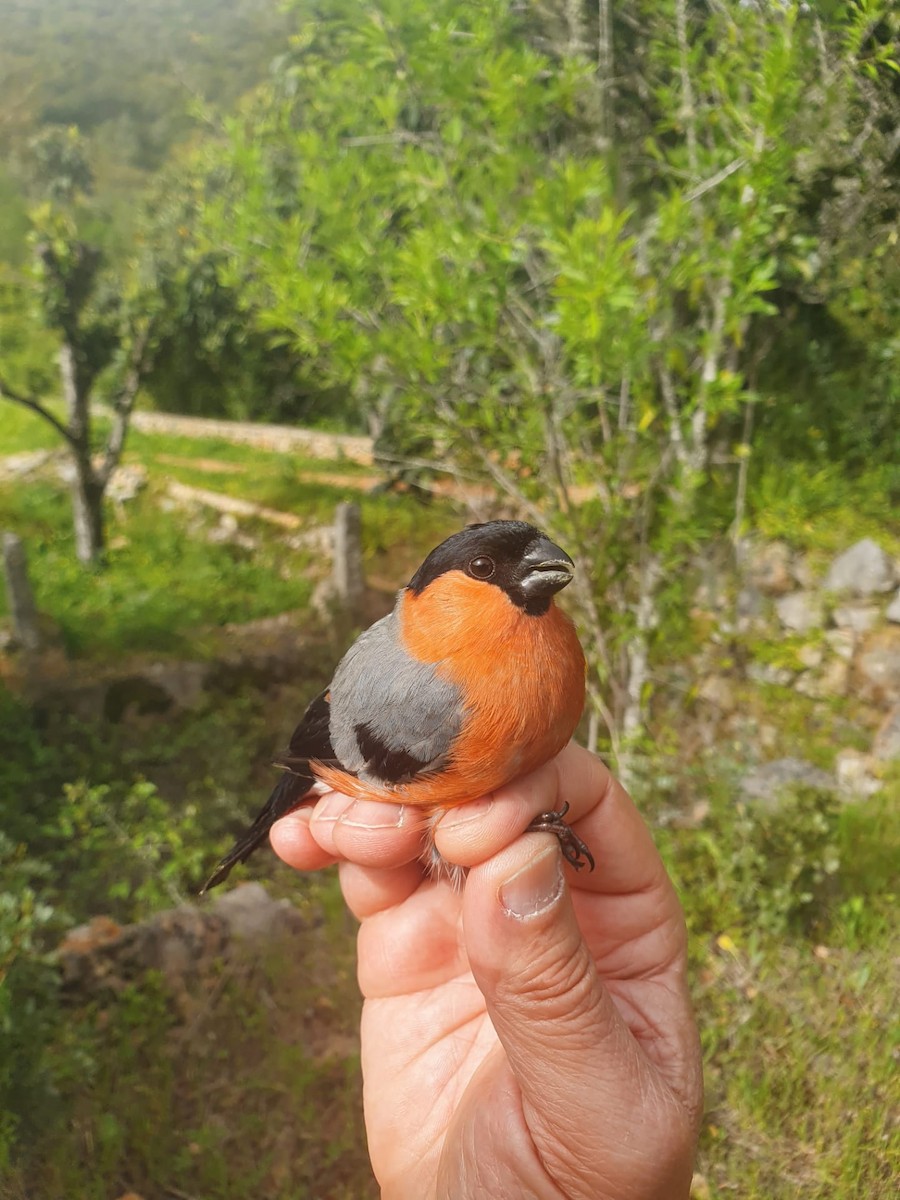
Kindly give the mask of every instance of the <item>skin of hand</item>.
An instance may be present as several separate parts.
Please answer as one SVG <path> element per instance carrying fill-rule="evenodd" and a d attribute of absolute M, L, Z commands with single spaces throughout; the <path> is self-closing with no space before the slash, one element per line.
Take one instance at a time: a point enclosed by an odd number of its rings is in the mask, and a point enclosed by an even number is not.
<path fill-rule="evenodd" d="M 628 796 L 599 759 L 573 744 L 550 763 L 490 796 L 444 814 L 435 836 L 444 859 L 470 868 L 463 890 L 427 878 L 418 859 L 422 824 L 413 810 L 331 794 L 281 820 L 272 830 L 273 848 L 289 865 L 308 870 L 338 861 L 345 900 L 359 919 L 358 970 L 363 997 L 362 1040 L 365 1115 L 372 1166 L 386 1200 L 688 1200 L 702 1103 L 701 1058 L 686 980 L 686 933 L 678 899 L 646 826 Z M 533 816 L 569 802 L 569 819 L 597 856 L 596 871 L 576 873 L 564 865 L 555 838 L 523 831 Z"/>

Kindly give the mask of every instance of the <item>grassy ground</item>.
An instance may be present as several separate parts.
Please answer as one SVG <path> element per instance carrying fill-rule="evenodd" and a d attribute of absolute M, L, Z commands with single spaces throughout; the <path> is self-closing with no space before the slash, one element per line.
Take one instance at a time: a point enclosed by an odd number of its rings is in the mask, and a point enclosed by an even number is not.
<path fill-rule="evenodd" d="M 900 851 L 900 769 L 885 772 L 883 796 L 850 805 L 803 791 L 775 811 L 736 804 L 734 783 L 745 747 L 738 736 L 703 754 L 683 745 L 685 715 L 672 714 L 673 743 L 660 736 L 653 778 L 640 799 L 683 897 L 690 932 L 691 972 L 706 1060 L 707 1104 L 695 1192 L 698 1200 L 893 1200 L 900 1177 L 896 924 Z M 300 945 L 211 980 L 186 1014 L 152 978 L 116 997 L 60 1004 L 49 966 L 11 974 L 0 988 L 0 1088 L 22 1115 L 15 1162 L 2 1160 L 10 1129 L 0 1116 L 0 1200 L 107 1199 L 134 1192 L 146 1200 L 364 1200 L 375 1193 L 365 1154 L 355 1036 L 359 1002 L 353 971 L 354 929 L 342 910 L 333 874 L 308 882 L 261 855 L 249 870 L 297 902 L 310 921 Z M 0 794 L 15 798 L 0 830 L 13 843 L 1 866 L 21 883 L 21 927 L 44 938 L 103 909 L 125 921 L 194 893 L 196 884 L 271 782 L 266 763 L 338 650 L 322 642 L 304 681 L 215 699 L 180 717 L 129 717 L 117 725 L 86 726 L 63 714 L 35 713 L 7 697 L 0 705 Z M 289 549 L 282 531 L 259 522 L 240 525 L 258 542 L 255 550 L 207 542 L 216 517 L 165 508 L 169 478 L 299 514 L 306 528 L 325 523 L 339 500 L 354 496 L 363 504 L 367 567 L 390 591 L 455 520 L 446 506 L 360 492 L 350 484 L 368 473 L 350 463 L 320 463 L 219 443 L 134 435 L 126 458 L 147 468 L 148 487 L 110 522 L 110 568 L 98 575 L 74 565 L 66 495 L 52 479 L 0 487 L 0 527 L 17 527 L 26 537 L 37 597 L 83 665 L 148 651 L 186 656 L 204 652 L 203 629 L 302 607 L 323 567 L 311 552 Z M 876 533 L 889 552 L 900 553 L 891 480 L 885 476 L 844 494 L 835 478 L 777 481 L 763 474 L 755 485 L 762 532 L 809 551 L 817 565 L 856 537 Z M 839 745 L 867 745 L 873 719 L 851 697 L 817 702 L 786 688 L 735 681 L 735 699 L 748 730 L 771 727 L 768 755 L 792 754 L 831 769 Z M 0 404 L 0 455 L 56 445 L 51 431 L 31 415 Z M 758 662 L 792 666 L 800 641 L 752 636 L 732 650 Z M 0 969 L 8 950 L 0 910 Z"/>
<path fill-rule="evenodd" d="M 895 1016 L 900 972 L 896 952 L 897 861 L 900 856 L 900 809 L 892 798 L 900 791 L 900 771 L 882 796 L 849 807 L 822 796 L 800 795 L 777 815 L 743 810 L 713 777 L 702 790 L 712 809 L 698 830 L 665 830 L 657 835 L 683 898 L 691 939 L 692 979 L 705 1056 L 706 1112 L 698 1167 L 704 1178 L 697 1196 L 764 1200 L 890 1200 L 900 1176 L 900 1089 L 896 1067 L 900 1044 Z"/>
<path fill-rule="evenodd" d="M 206 627 L 247 621 L 307 606 L 315 583 L 327 575 L 331 565 L 309 550 L 293 548 L 284 530 L 260 520 L 241 520 L 241 531 L 254 542 L 254 549 L 231 541 L 211 542 L 208 537 L 219 523 L 219 514 L 201 508 L 188 514 L 173 508 L 165 492 L 170 479 L 297 515 L 303 531 L 331 522 L 337 503 L 351 499 L 361 503 L 367 571 L 392 588 L 401 584 L 425 551 L 458 523 L 447 503 L 418 506 L 405 497 L 362 490 L 343 480 L 372 477 L 353 463 L 301 459 L 207 439 L 195 441 L 134 433 L 129 442 L 124 464 L 141 464 L 147 471 L 148 485 L 132 500 L 108 511 L 108 567 L 101 572 L 87 572 L 75 561 L 68 492 L 51 473 L 32 481 L 0 484 L 0 529 L 11 529 L 25 536 L 31 577 L 39 609 L 57 623 L 70 654 L 112 658 L 136 650 L 195 655 L 204 652 L 197 635 Z M 53 432 L 37 417 L 6 403 L 0 406 L 0 455 L 57 447 Z M 5 615 L 6 593 L 0 588 L 0 620 Z"/>
<path fill-rule="evenodd" d="M 882 797 L 847 809 L 808 795 L 777 818 L 741 811 L 712 775 L 697 786 L 712 806 L 700 829 L 664 829 L 657 836 L 681 892 L 689 922 L 692 982 L 704 1045 L 707 1097 L 695 1196 L 724 1200 L 893 1200 L 899 1166 L 896 998 L 900 980 L 893 934 L 897 900 L 895 865 L 900 848 L 900 812 Z M 312 921 L 301 942 L 257 965 L 209 980 L 186 1017 L 152 979 L 114 1000 L 67 1008 L 49 1036 L 48 1058 L 54 1077 L 54 1099 L 32 1134 L 25 1157 L 0 1195 L 17 1200 L 75 1196 L 98 1200 L 133 1190 L 147 1200 L 186 1196 L 226 1200 L 264 1196 L 278 1200 L 361 1200 L 375 1193 L 367 1165 L 360 1107 L 356 1028 L 359 1001 L 353 974 L 353 927 L 342 911 L 333 875 L 307 882 L 281 873 L 278 880 Z M 776 883 L 793 875 L 795 887 L 783 893 Z"/>
<path fill-rule="evenodd" d="M 134 1192 L 145 1200 L 190 1197 L 218 1200 L 260 1196 L 277 1200 L 362 1200 L 376 1195 L 367 1157 L 362 1119 L 358 1050 L 359 999 L 355 987 L 352 928 L 341 907 L 336 906 L 337 880 L 333 875 L 314 885 L 306 906 L 319 914 L 319 925 L 287 943 L 270 945 L 261 959 L 233 964 L 181 996 L 177 1008 L 160 980 L 151 976 L 114 997 L 65 1006 L 50 1036 L 57 1073 L 53 1112 L 37 1118 L 22 1167 L 10 1175 L 4 1197 L 68 1197 L 99 1200 Z"/>

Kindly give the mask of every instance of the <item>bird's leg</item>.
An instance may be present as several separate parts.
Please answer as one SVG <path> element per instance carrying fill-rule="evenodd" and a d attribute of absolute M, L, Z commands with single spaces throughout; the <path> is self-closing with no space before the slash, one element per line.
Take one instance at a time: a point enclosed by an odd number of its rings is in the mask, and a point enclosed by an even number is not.
<path fill-rule="evenodd" d="M 567 862 L 577 870 L 587 865 L 590 871 L 594 871 L 595 863 L 593 855 L 585 843 L 563 819 L 570 808 L 568 802 L 564 802 L 562 810 L 543 813 L 534 818 L 528 827 L 528 831 L 544 831 L 554 833 L 559 841 L 562 853 Z"/>

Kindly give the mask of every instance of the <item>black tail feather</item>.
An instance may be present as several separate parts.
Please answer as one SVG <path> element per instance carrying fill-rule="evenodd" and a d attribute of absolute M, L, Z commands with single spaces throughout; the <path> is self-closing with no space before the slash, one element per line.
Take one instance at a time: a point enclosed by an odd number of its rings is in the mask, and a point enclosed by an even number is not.
<path fill-rule="evenodd" d="M 272 825 L 280 818 L 304 803 L 316 779 L 309 769 L 310 761 L 336 762 L 329 734 L 330 710 L 330 694 L 326 688 L 311 702 L 292 735 L 287 753 L 275 762 L 286 768 L 264 806 L 250 827 L 218 865 L 201 890 L 201 895 L 224 881 L 234 866 L 245 861 L 267 838 Z"/>
<path fill-rule="evenodd" d="M 293 773 L 285 772 L 280 778 L 264 806 L 251 825 L 219 863 L 200 891 L 202 895 L 225 880 L 234 866 L 245 861 L 267 838 L 272 825 L 280 818 L 301 805 L 309 794 L 315 778 L 309 773 Z"/>

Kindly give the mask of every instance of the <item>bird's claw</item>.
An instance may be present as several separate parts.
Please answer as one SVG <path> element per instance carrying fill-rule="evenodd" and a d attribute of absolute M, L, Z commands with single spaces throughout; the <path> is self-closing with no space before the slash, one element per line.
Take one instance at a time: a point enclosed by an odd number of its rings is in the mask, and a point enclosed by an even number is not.
<path fill-rule="evenodd" d="M 569 808 L 569 803 L 565 801 L 560 811 L 554 810 L 540 814 L 532 820 L 528 827 L 528 831 L 536 831 L 551 832 L 558 838 L 563 856 L 569 864 L 579 871 L 586 864 L 591 872 L 595 869 L 595 859 L 585 843 L 564 820 Z"/>

